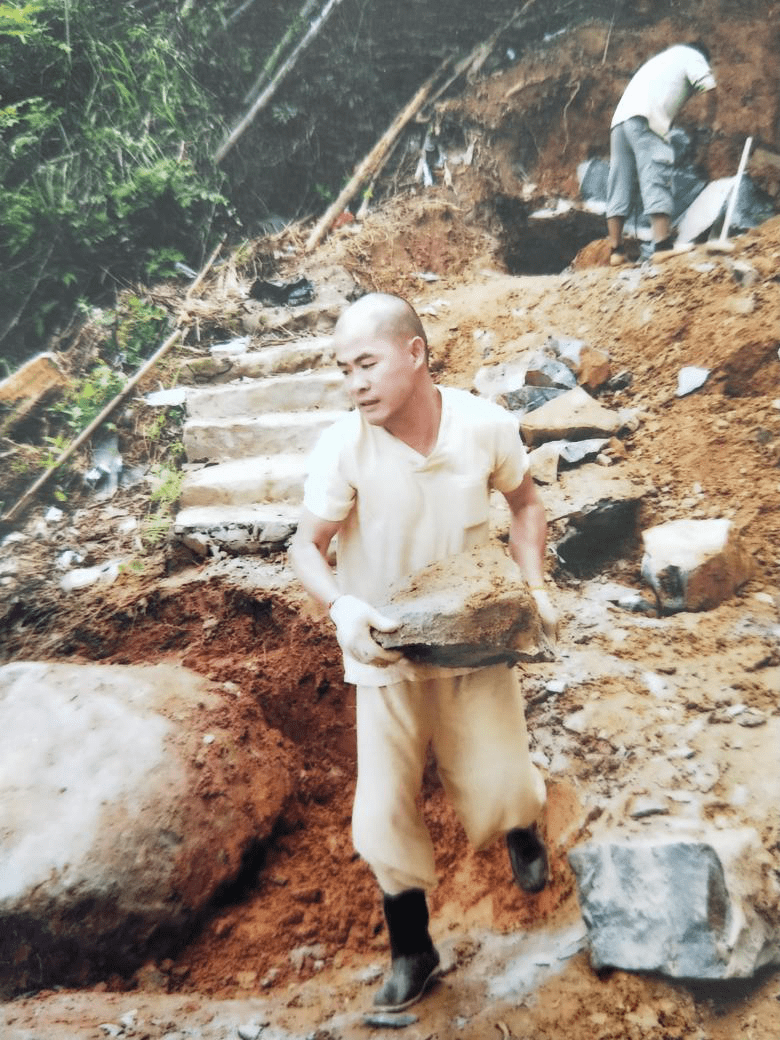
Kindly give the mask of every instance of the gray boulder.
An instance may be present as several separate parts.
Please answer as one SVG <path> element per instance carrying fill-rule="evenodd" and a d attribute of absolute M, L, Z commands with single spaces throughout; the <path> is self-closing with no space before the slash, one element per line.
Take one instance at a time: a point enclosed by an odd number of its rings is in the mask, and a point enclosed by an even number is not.
<path fill-rule="evenodd" d="M 0 667 L 0 998 L 41 986 L 82 984 L 113 971 L 128 975 L 148 958 L 163 956 L 193 930 L 219 887 L 237 876 L 246 852 L 267 839 L 292 789 L 291 762 L 278 734 L 268 729 L 256 708 L 190 671 L 171 665 L 136 667 L 20 662 Z"/>
<path fill-rule="evenodd" d="M 568 857 L 577 879 L 580 906 L 588 931 L 593 968 L 614 967 L 625 970 L 659 972 L 678 979 L 722 979 L 752 976 L 762 965 L 780 963 L 780 931 L 777 922 L 778 892 L 772 877 L 770 856 L 761 848 L 757 833 L 748 829 L 688 837 L 668 836 L 585 845 L 571 850 Z"/>
<path fill-rule="evenodd" d="M 542 352 L 537 352 L 530 359 L 526 372 L 525 381 L 528 386 L 566 390 L 574 388 L 577 384 L 576 376 L 570 367 L 561 360 L 548 356 Z"/>

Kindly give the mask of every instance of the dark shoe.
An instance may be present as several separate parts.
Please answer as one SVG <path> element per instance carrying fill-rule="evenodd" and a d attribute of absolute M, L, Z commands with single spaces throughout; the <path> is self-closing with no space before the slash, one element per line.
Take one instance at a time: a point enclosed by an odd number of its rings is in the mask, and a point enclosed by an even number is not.
<path fill-rule="evenodd" d="M 440 963 L 440 958 L 436 948 L 426 952 L 401 956 L 393 958 L 390 975 L 376 993 L 373 1001 L 375 1009 L 390 1012 L 400 1012 L 418 1001 L 435 977 Z"/>
<path fill-rule="evenodd" d="M 693 249 L 693 243 L 687 242 L 678 242 L 670 236 L 663 240 L 654 244 L 652 258 L 656 262 L 661 262 L 674 256 L 683 254 L 689 252 Z"/>
<path fill-rule="evenodd" d="M 506 841 L 509 857 L 515 881 L 522 890 L 531 893 L 537 893 L 544 888 L 548 880 L 548 860 L 545 846 L 538 836 L 535 826 L 528 828 L 516 828 L 506 833 Z"/>
<path fill-rule="evenodd" d="M 616 267 L 629 263 L 629 259 L 622 245 L 611 249 L 609 261 L 611 267 Z"/>

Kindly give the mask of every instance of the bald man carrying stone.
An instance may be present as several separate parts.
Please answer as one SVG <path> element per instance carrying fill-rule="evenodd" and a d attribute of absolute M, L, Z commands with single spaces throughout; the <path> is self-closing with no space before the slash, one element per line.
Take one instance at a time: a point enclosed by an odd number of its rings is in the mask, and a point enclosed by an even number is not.
<path fill-rule="evenodd" d="M 391 972 L 373 1000 L 376 1008 L 398 1012 L 418 1000 L 436 973 L 440 959 L 430 937 L 426 892 L 436 885 L 433 844 L 417 806 L 428 745 L 432 745 L 442 783 L 475 847 L 480 848 L 504 834 L 515 881 L 526 892 L 540 892 L 548 878 L 547 856 L 536 826 L 545 804 L 544 780 L 530 761 L 523 698 L 515 671 L 506 665 L 449 668 L 414 662 L 377 644 L 371 631 L 391 632 L 396 624 L 376 610 L 393 584 L 428 565 L 487 542 L 490 489 L 502 492 L 511 512 L 509 551 L 533 594 L 547 635 L 554 636 L 558 622 L 544 586 L 545 515 L 530 475 L 516 420 L 504 409 L 457 389 L 436 386 L 429 371 L 427 337 L 414 308 L 397 296 L 375 293 L 362 297 L 341 315 L 334 333 L 335 354 L 355 410 L 326 430 L 312 453 L 299 526 L 289 553 L 295 572 L 308 592 L 329 610 L 343 654 L 346 681 L 356 685 L 358 773 L 352 821 L 354 846 L 371 867 L 382 890 L 391 951 Z M 336 571 L 327 560 L 333 536 L 338 535 Z"/>

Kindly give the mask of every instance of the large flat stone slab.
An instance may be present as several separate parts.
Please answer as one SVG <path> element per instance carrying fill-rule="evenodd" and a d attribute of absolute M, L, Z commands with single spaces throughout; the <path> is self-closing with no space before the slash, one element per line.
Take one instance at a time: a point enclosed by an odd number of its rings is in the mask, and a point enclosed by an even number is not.
<path fill-rule="evenodd" d="M 188 420 L 184 427 L 183 439 L 186 454 L 189 462 L 206 461 L 225 462 L 233 459 L 311 450 L 320 433 L 343 415 L 343 411 L 319 410 L 310 412 L 271 413 L 253 418 L 242 417 L 205 420 Z"/>
<path fill-rule="evenodd" d="M 234 505 L 255 505 L 264 503 L 281 502 L 299 504 L 302 500 L 307 458 L 306 452 L 240 459 L 208 466 L 188 472 L 184 478 L 179 504 L 182 509 L 201 506 Z"/>
<path fill-rule="evenodd" d="M 581 387 L 576 387 L 521 417 L 520 424 L 521 433 L 526 444 L 531 447 L 553 440 L 573 440 L 614 436 L 626 423 L 619 412 L 606 408 L 593 398 Z"/>
<path fill-rule="evenodd" d="M 147 667 L 18 662 L 0 667 L 0 996 L 53 984 L 80 985 L 113 972 L 130 973 L 148 958 L 165 956 L 190 931 L 220 886 L 238 876 L 246 850 L 267 839 L 292 788 L 292 763 L 276 732 L 267 729 L 259 711 L 190 670 L 171 665 Z"/>
<path fill-rule="evenodd" d="M 413 660 L 451 667 L 476 667 L 502 662 L 512 663 L 524 659 L 534 659 L 549 653 L 533 598 L 522 580 L 519 570 L 503 546 L 491 544 L 449 557 L 418 572 L 392 590 L 389 600 L 379 608 L 380 612 L 399 621 L 399 630 L 389 633 L 373 633 L 382 646 L 402 650 L 405 656 Z"/>
<path fill-rule="evenodd" d="M 239 378 L 253 379 L 308 371 L 333 364 L 332 336 L 322 336 L 309 338 L 245 353 L 235 356 L 208 356 L 186 360 L 180 368 L 180 380 L 196 384 L 226 383 Z"/>
<path fill-rule="evenodd" d="M 308 409 L 349 409 L 349 399 L 344 388 L 344 378 L 337 369 L 324 369 L 317 372 L 275 375 L 260 379 L 241 381 L 204 389 L 189 390 L 186 399 L 187 415 L 193 419 L 229 418 L 240 415 L 249 416 L 281 411 L 304 411 Z"/>
<path fill-rule="evenodd" d="M 624 970 L 658 972 L 680 979 L 721 979 L 749 977 L 766 964 L 780 963 L 780 928 L 769 920 L 777 921 L 778 892 L 769 855 L 762 849 L 755 830 L 717 831 L 683 837 L 664 834 L 649 838 L 588 844 L 571 850 L 568 857 L 576 876 L 581 910 L 588 929 L 593 968 L 616 967 Z"/>
<path fill-rule="evenodd" d="M 235 555 L 248 554 L 271 554 L 285 550 L 296 529 L 300 510 L 298 505 L 271 504 L 250 506 L 218 505 L 183 508 L 176 516 L 173 526 L 173 535 L 198 556 L 205 557 L 220 551 Z"/>

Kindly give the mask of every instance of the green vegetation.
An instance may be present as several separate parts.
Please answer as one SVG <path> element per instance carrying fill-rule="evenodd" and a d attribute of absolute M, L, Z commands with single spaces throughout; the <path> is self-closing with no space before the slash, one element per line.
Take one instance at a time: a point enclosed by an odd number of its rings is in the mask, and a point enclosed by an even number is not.
<path fill-rule="evenodd" d="M 143 523 L 142 542 L 148 550 L 156 548 L 164 541 L 173 522 L 173 513 L 181 493 L 183 478 L 182 471 L 164 463 L 160 463 L 151 468 L 153 487 L 150 497 L 150 511 Z"/>
<path fill-rule="evenodd" d="M 161 307 L 153 304 L 131 293 L 123 299 L 115 314 L 116 326 L 115 336 L 119 354 L 118 361 L 132 372 L 153 352 L 163 339 L 169 323 L 168 311 Z"/>
<path fill-rule="evenodd" d="M 83 300 L 90 306 L 114 307 L 117 295 L 159 279 L 182 278 L 177 263 L 196 271 L 223 235 L 240 241 L 254 238 L 271 214 L 291 219 L 320 212 L 420 82 L 439 64 L 443 52 L 467 49 L 505 21 L 515 5 L 507 0 L 483 8 L 460 0 L 420 5 L 419 0 L 342 0 L 314 41 L 220 165 L 213 156 L 286 62 L 326 0 L 210 0 L 128 0 L 118 5 L 99 0 L 0 0 L 0 310 L 0 370 L 16 368 L 21 360 L 46 347 L 52 333 L 64 344 Z M 536 28 L 540 33 L 558 8 L 584 7 L 584 0 L 534 7 L 549 10 Z"/>
<path fill-rule="evenodd" d="M 103 409 L 121 390 L 125 382 L 125 378 L 101 361 L 92 368 L 83 379 L 73 386 L 64 398 L 52 405 L 51 412 L 63 418 L 65 430 L 71 439 L 78 435 Z"/>
<path fill-rule="evenodd" d="M 227 3 L 218 1 L 183 21 L 174 3 L 108 5 L 96 0 L 38 0 L 34 3 L 0 3 L 0 267 L 5 273 L 0 304 L 0 353 L 24 355 L 27 344 L 39 344 L 56 324 L 68 320 L 81 296 L 93 300 L 139 278 L 151 279 L 174 276 L 176 261 L 199 262 L 230 217 L 221 189 L 223 177 L 210 160 L 213 142 L 223 131 L 213 112 L 213 99 L 199 68 L 214 58 L 208 45 Z"/>

